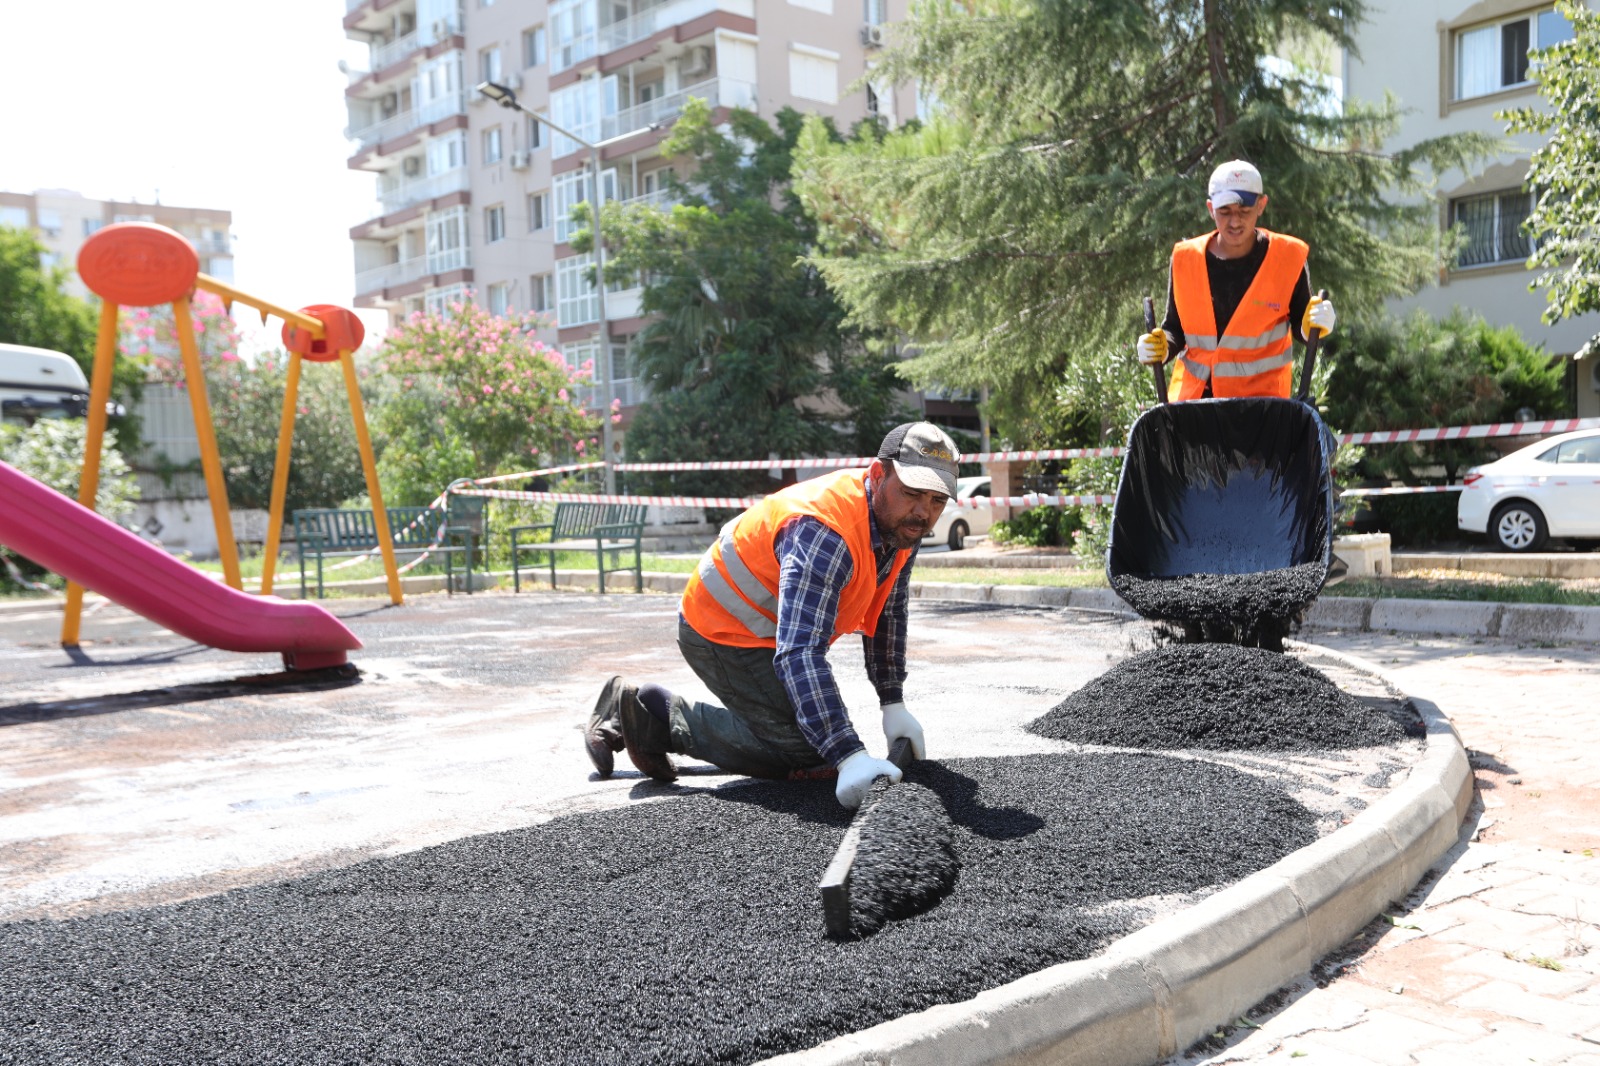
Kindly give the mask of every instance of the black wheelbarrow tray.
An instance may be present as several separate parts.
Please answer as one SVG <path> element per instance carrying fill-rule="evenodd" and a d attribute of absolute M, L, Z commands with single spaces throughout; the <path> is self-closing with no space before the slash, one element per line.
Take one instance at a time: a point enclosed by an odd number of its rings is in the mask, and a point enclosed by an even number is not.
<path fill-rule="evenodd" d="M 1330 464 L 1330 437 L 1315 409 L 1301 399 L 1225 398 L 1160 404 L 1141 415 L 1132 426 L 1113 508 L 1106 572 L 1114 590 L 1143 617 L 1182 624 L 1189 640 L 1217 640 L 1281 648 L 1281 637 L 1317 596 L 1328 578 L 1334 509 Z"/>

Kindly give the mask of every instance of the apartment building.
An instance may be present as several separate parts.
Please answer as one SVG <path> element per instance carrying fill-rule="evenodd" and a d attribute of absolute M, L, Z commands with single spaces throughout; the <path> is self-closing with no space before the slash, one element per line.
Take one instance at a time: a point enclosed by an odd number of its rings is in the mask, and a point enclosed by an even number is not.
<path fill-rule="evenodd" d="M 1398 138 L 1384 148 L 1392 150 L 1450 132 L 1475 131 L 1505 138 L 1505 124 L 1494 117 L 1502 109 L 1542 103 L 1529 74 L 1529 52 L 1570 37 L 1573 28 L 1550 4 L 1522 0 L 1413 0 L 1370 8 L 1357 36 L 1359 55 L 1345 55 L 1344 89 L 1353 99 L 1378 100 L 1392 90 L 1407 109 Z M 1533 276 L 1524 265 L 1532 247 L 1518 227 L 1532 208 L 1532 195 L 1524 186 L 1531 151 L 1541 143 L 1536 135 L 1518 135 L 1511 148 L 1472 173 L 1450 172 L 1439 177 L 1439 226 L 1463 225 L 1468 239 L 1457 266 L 1416 296 L 1397 302 L 1394 310 L 1403 314 L 1418 306 L 1439 317 L 1456 307 L 1475 309 L 1496 325 L 1511 325 L 1555 354 L 1570 355 L 1600 331 L 1600 315 L 1586 315 L 1548 327 L 1539 320 L 1546 304 L 1544 290 L 1528 291 Z M 1570 379 L 1579 416 L 1600 416 L 1600 356 L 1574 363 Z"/>
<path fill-rule="evenodd" d="M 388 309 L 393 315 L 444 307 L 470 290 L 490 311 L 545 311 L 557 323 L 551 336 L 574 366 L 600 354 L 600 296 L 584 277 L 593 257 L 572 252 L 570 211 L 591 195 L 590 146 L 599 146 L 604 198 L 669 207 L 663 175 L 679 164 L 659 148 L 687 99 L 698 96 L 718 108 L 748 108 L 770 118 L 785 106 L 833 117 L 843 129 L 870 115 L 893 125 L 917 113 L 914 89 L 852 85 L 870 71 L 890 20 L 904 16 L 907 0 L 347 0 L 346 33 L 370 45 L 370 71 L 354 73 L 347 91 L 352 168 L 374 173 L 378 193 L 371 216 L 353 227 L 357 306 Z M 604 309 L 611 392 L 628 409 L 643 398 L 629 361 L 628 341 L 641 327 L 638 289 L 607 290 Z M 510 87 L 523 105 L 583 140 L 582 144 L 517 111 L 501 107 L 474 91 L 485 80 Z M 929 415 L 978 425 L 972 403 L 925 400 Z"/>
<path fill-rule="evenodd" d="M 0 226 L 32 230 L 46 248 L 45 262 L 47 266 L 63 265 L 71 272 L 65 289 L 84 299 L 91 295 L 75 274 L 77 253 L 86 239 L 107 224 L 128 221 L 152 222 L 169 227 L 188 239 L 199 254 L 201 271 L 228 283 L 233 278 L 233 257 L 230 234 L 231 212 L 225 210 L 91 199 L 73 191 L 52 189 L 23 193 L 0 191 Z"/>

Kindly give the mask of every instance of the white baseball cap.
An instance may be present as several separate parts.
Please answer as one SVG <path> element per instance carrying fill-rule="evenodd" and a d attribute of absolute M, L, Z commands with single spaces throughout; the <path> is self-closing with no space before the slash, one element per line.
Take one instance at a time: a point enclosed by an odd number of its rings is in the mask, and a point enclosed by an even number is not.
<path fill-rule="evenodd" d="M 1220 165 L 1212 172 L 1208 187 L 1208 198 L 1213 209 L 1235 204 L 1241 204 L 1247 207 L 1253 206 L 1264 192 L 1262 177 L 1255 166 L 1245 160 L 1231 160 Z"/>

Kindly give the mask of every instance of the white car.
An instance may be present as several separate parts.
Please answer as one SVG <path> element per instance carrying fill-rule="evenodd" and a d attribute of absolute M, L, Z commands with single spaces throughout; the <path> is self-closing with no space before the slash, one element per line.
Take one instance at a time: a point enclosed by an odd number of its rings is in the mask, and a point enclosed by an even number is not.
<path fill-rule="evenodd" d="M 1600 431 L 1588 430 L 1556 435 L 1467 472 L 1458 502 L 1458 527 L 1464 531 L 1486 534 L 1492 549 L 1510 552 L 1534 552 L 1543 549 L 1550 537 L 1566 538 L 1580 548 L 1600 542 Z"/>
<path fill-rule="evenodd" d="M 991 479 L 987 476 L 958 477 L 956 498 L 947 504 L 940 517 L 922 541 L 924 545 L 945 543 L 953 550 L 962 550 L 967 536 L 987 534 L 992 524 L 992 510 L 987 501 L 990 494 Z M 972 506 L 960 506 L 956 501 L 971 499 L 984 501 Z"/>

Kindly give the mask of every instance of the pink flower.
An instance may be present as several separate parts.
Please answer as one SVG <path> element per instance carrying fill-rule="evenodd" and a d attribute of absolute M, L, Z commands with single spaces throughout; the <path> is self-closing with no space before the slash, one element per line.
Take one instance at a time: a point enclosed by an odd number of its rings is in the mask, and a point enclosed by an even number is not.
<path fill-rule="evenodd" d="M 482 388 L 484 395 L 492 395 L 494 391 L 493 387 L 487 384 L 485 384 Z"/>
<path fill-rule="evenodd" d="M 558 399 L 565 404 L 569 399 L 569 394 L 567 389 L 563 388 L 558 391 Z"/>

